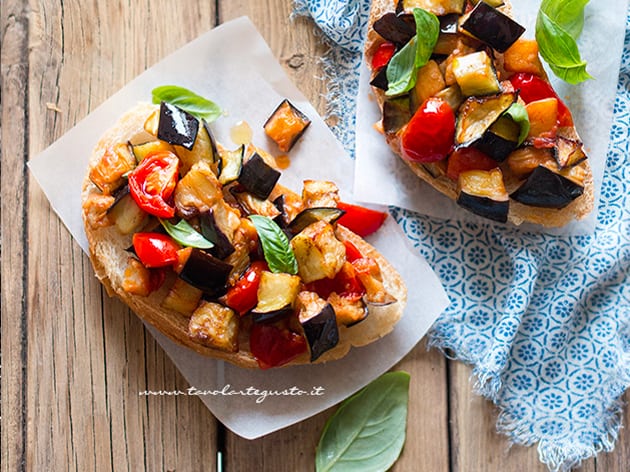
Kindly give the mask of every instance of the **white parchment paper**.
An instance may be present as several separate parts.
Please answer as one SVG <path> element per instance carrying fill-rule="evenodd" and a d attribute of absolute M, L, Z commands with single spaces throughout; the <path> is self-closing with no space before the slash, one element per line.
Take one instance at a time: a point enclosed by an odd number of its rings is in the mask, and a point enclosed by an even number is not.
<path fill-rule="evenodd" d="M 312 120 L 312 124 L 291 152 L 291 165 L 282 174 L 281 183 L 300 192 L 305 178 L 334 180 L 339 186 L 343 200 L 350 201 L 353 163 L 314 109 L 287 77 L 264 41 L 248 18 L 243 17 L 222 25 L 191 42 L 139 76 L 105 102 L 50 147 L 28 163 L 55 211 L 84 250 L 88 248 L 81 218 L 80 198 L 81 186 L 90 153 L 102 133 L 127 110 L 140 101 L 149 101 L 153 87 L 168 84 L 181 85 L 215 101 L 224 109 L 224 116 L 212 125 L 217 139 L 228 147 L 237 147 L 230 140 L 229 131 L 239 121 L 246 120 L 254 130 L 253 142 L 277 155 L 277 150 L 262 130 L 262 124 L 283 98 L 288 98 Z M 398 269 L 409 287 L 408 303 L 403 317 L 391 334 L 366 347 L 352 350 L 344 359 L 323 365 L 311 365 L 262 371 L 237 368 L 230 364 L 204 357 L 177 345 L 149 326 L 151 331 L 193 388 L 179 394 L 197 394 L 217 418 L 236 434 L 253 439 L 303 420 L 339 402 L 391 367 L 413 348 L 448 304 L 446 293 L 426 261 L 408 246 L 407 239 L 392 218 L 388 218 L 384 226 L 370 240 Z M 147 385 L 147 390 L 156 391 L 164 390 L 162 385 Z"/>
<path fill-rule="evenodd" d="M 595 187 L 595 210 L 585 219 L 570 224 L 560 229 L 547 229 L 533 225 L 522 225 L 521 229 L 568 235 L 592 233 L 595 229 L 600 188 L 604 171 L 624 37 L 627 8 L 627 0 L 615 0 L 604 2 L 590 2 L 585 9 L 585 28 L 578 42 L 582 58 L 588 62 L 587 70 L 595 79 L 576 86 L 568 85 L 549 73 L 553 85 L 559 96 L 564 99 L 572 112 L 577 129 L 584 143 L 593 172 Z M 368 67 L 363 63 L 361 72 L 357 108 L 357 122 L 354 197 L 361 201 L 398 206 L 426 215 L 446 219 L 497 224 L 471 214 L 415 176 L 412 172 L 388 147 L 383 137 L 372 127 L 381 117 L 376 101 L 371 92 Z M 533 38 L 535 21 L 541 0 L 511 0 L 514 18 L 527 29 L 523 37 Z"/>

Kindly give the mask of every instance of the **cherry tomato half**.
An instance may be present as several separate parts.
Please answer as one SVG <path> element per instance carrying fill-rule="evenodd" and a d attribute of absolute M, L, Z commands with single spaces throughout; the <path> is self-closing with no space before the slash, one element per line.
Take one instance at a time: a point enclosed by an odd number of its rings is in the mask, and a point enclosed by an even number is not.
<path fill-rule="evenodd" d="M 509 80 L 515 89 L 519 90 L 519 97 L 527 103 L 552 97 L 558 99 L 558 126 L 562 127 L 567 126 L 573 126 L 572 116 L 568 108 L 556 93 L 550 84 L 539 77 L 531 73 L 524 72 L 513 75 Z"/>
<path fill-rule="evenodd" d="M 346 212 L 337 222 L 360 236 L 364 237 L 375 232 L 381 227 L 387 216 L 387 213 L 382 212 L 370 209 L 357 205 L 350 204 L 342 202 L 338 202 L 337 207 Z"/>
<path fill-rule="evenodd" d="M 132 197 L 139 207 L 148 213 L 161 218 L 172 218 L 175 213 L 175 208 L 169 201 L 174 191 L 177 182 L 179 166 L 179 158 L 173 153 L 169 151 L 162 151 L 145 157 L 141 162 L 129 175 L 129 187 Z"/>
<path fill-rule="evenodd" d="M 490 170 L 498 167 L 498 163 L 493 159 L 474 147 L 468 147 L 453 151 L 448 158 L 447 171 L 447 176 L 451 179 L 457 181 L 458 177 L 461 172 L 472 170 Z"/>
<path fill-rule="evenodd" d="M 345 297 L 360 297 L 366 293 L 365 289 L 357 275 L 356 270 L 352 264 L 347 261 L 333 279 L 326 278 L 320 279 L 310 283 L 305 286 L 306 290 L 317 293 L 321 298 L 326 299 L 334 292 Z"/>
<path fill-rule="evenodd" d="M 160 233 L 135 233 L 133 237 L 133 244 L 136 254 L 144 266 L 148 268 L 153 268 L 164 267 L 172 265 L 178 261 L 178 254 L 179 246 L 170 236 Z"/>
<path fill-rule="evenodd" d="M 434 162 L 442 160 L 449 154 L 453 147 L 455 131 L 455 115 L 450 106 L 442 99 L 435 97 L 431 97 L 425 100 L 402 131 L 401 144 L 403 155 L 409 160 L 417 162 Z"/>
<path fill-rule="evenodd" d="M 373 70 L 377 70 L 387 65 L 393 56 L 396 49 L 395 45 L 391 42 L 386 41 L 380 44 L 373 56 L 371 64 Z"/>
<path fill-rule="evenodd" d="M 239 279 L 234 286 L 229 289 L 225 297 L 225 304 L 236 311 L 242 316 L 250 310 L 255 307 L 258 301 L 257 297 L 257 293 L 260 281 L 262 271 L 268 270 L 268 264 L 264 261 L 254 261 Z"/>
<path fill-rule="evenodd" d="M 299 355 L 307 351 L 307 347 L 306 342 L 303 336 L 288 329 L 284 328 L 280 328 L 272 324 L 254 323 L 250 333 L 250 349 L 252 353 L 256 358 L 259 366 L 263 369 L 280 366 L 289 362 Z"/>

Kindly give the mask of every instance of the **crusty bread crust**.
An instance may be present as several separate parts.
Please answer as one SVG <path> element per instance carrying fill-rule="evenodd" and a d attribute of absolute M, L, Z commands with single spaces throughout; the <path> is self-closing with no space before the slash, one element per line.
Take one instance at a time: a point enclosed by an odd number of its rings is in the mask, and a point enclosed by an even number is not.
<path fill-rule="evenodd" d="M 123 236 L 112 226 L 93 228 L 87 221 L 85 209 L 83 215 L 85 232 L 89 243 L 89 253 L 96 275 L 105 287 L 110 296 L 115 295 L 128 305 L 142 320 L 150 324 L 172 340 L 203 355 L 225 360 L 242 367 L 258 368 L 258 363 L 250 351 L 248 335 L 242 332 L 239 336 L 239 352 L 230 353 L 206 346 L 188 336 L 189 319 L 176 311 L 165 309 L 161 304 L 175 276 L 171 275 L 159 290 L 146 297 L 129 294 L 122 287 L 128 256 L 126 250 L 131 244 L 132 235 Z M 340 326 L 340 341 L 336 347 L 326 352 L 316 362 L 324 362 L 344 357 L 352 346 L 362 346 L 370 343 L 390 332 L 402 315 L 407 296 L 406 287 L 401 277 L 391 265 L 377 250 L 351 231 L 338 225 L 335 233 L 339 239 L 351 241 L 363 255 L 374 258 L 381 268 L 385 287 L 398 301 L 385 307 L 369 307 L 369 315 L 365 320 L 350 328 Z M 90 194 L 99 191 L 87 176 L 106 149 L 118 143 L 147 141 L 150 136 L 144 130 L 144 122 L 157 106 L 141 103 L 120 118 L 116 124 L 103 135 L 93 151 L 82 189 L 82 199 L 84 203 Z M 309 354 L 303 354 L 286 365 L 310 364 Z"/>
<path fill-rule="evenodd" d="M 508 217 L 508 221 L 516 225 L 528 222 L 548 227 L 558 227 L 566 225 L 575 219 L 582 219 L 592 211 L 594 204 L 594 189 L 592 172 L 588 161 L 585 162 L 586 172 L 584 187 L 584 193 L 565 207 L 561 209 L 541 208 L 524 205 L 511 199 Z M 418 177 L 453 200 L 457 200 L 457 183 L 445 176 L 436 178 L 421 164 L 404 159 L 401 149 L 400 134 L 392 134 L 386 138 L 388 145 Z M 377 48 L 384 40 L 372 27 L 375 21 L 388 12 L 395 12 L 396 0 L 372 0 L 367 36 L 364 51 L 367 64 L 371 64 L 372 58 Z M 371 87 L 381 109 L 385 99 L 385 92 L 377 87 Z M 560 130 L 566 138 L 580 140 L 577 131 L 573 127 Z M 510 2 L 506 0 L 500 10 L 510 16 L 512 12 Z"/>

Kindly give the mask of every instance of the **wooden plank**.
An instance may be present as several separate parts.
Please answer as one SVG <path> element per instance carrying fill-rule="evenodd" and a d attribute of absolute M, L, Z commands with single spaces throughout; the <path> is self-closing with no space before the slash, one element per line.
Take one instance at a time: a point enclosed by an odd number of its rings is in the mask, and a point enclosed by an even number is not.
<path fill-rule="evenodd" d="M 0 50 L 1 70 L 0 161 L 1 248 L 2 254 L 0 261 L 1 284 L 0 295 L 2 309 L 0 323 L 0 347 L 2 372 L 0 378 L 0 415 L 2 422 L 0 437 L 1 462 L 0 469 L 5 472 L 22 470 L 24 450 L 23 441 L 25 416 L 23 412 L 25 391 L 24 386 L 25 327 L 24 306 L 26 286 L 25 279 L 26 275 L 24 238 L 26 222 L 25 175 L 24 159 L 28 139 L 24 131 L 27 127 L 26 88 L 28 73 L 27 51 L 28 41 L 28 14 L 23 0 L 4 0 L 0 12 L 0 24 L 2 41 Z"/>
<path fill-rule="evenodd" d="M 121 302 L 107 297 L 94 276 L 90 263 L 54 214 L 36 184 L 29 187 L 28 319 L 27 468 L 34 470 L 184 470 L 203 469 L 215 461 L 216 422 L 200 401 L 193 397 L 143 397 L 138 392 L 146 390 L 186 390 L 186 383 L 137 318 Z M 31 2 L 30 60 L 29 79 L 30 155 L 34 156 L 142 70 L 209 28 L 214 22 L 214 9 L 199 2 L 192 5 L 183 1 L 148 1 L 128 3 L 98 2 L 92 4 L 65 2 L 35 2 Z"/>
<path fill-rule="evenodd" d="M 547 467 L 540 462 L 536 447 L 510 446 L 507 437 L 496 432 L 497 410 L 493 403 L 472 392 L 471 368 L 463 363 L 452 361 L 450 365 L 451 415 L 451 448 L 452 472 L 464 472 L 472 470 L 483 470 L 487 472 L 519 472 L 525 470 L 532 472 L 547 472 Z M 583 462 L 582 472 L 591 472 L 595 470 L 593 459 Z"/>

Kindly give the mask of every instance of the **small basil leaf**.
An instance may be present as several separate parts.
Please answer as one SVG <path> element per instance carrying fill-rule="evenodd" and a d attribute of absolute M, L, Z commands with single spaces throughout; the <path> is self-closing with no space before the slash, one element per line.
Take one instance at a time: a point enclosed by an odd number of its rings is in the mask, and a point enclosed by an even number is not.
<path fill-rule="evenodd" d="M 214 244 L 203 237 L 203 235 L 196 231 L 184 218 L 174 225 L 166 220 L 160 219 L 160 222 L 166 231 L 175 241 L 184 246 L 205 249 L 213 248 Z"/>
<path fill-rule="evenodd" d="M 547 12 L 555 13 L 561 9 L 555 4 L 560 0 L 548 0 L 538 12 L 536 24 L 536 37 L 541 55 L 556 76 L 571 84 L 577 84 L 593 77 L 586 71 L 586 62 L 581 59 L 577 44 L 574 37 L 559 24 Z M 565 14 L 561 19 L 574 33 L 581 28 L 578 14 L 574 11 L 573 16 Z M 580 2 L 575 1 L 570 3 L 574 8 L 578 7 Z M 583 5 L 581 11 L 583 15 Z"/>
<path fill-rule="evenodd" d="M 273 220 L 267 217 L 259 215 L 250 215 L 249 218 L 255 226 L 257 232 L 262 246 L 265 259 L 271 271 L 275 273 L 283 272 L 294 275 L 298 272 L 297 262 L 287 236 Z"/>
<path fill-rule="evenodd" d="M 404 445 L 407 415 L 410 375 L 403 371 L 385 373 L 356 394 L 345 400 L 326 424 L 316 450 L 316 472 L 330 472 L 355 470 L 364 472 L 388 470 L 396 461 Z"/>
<path fill-rule="evenodd" d="M 520 126 L 520 131 L 518 141 L 519 146 L 524 142 L 529 132 L 530 128 L 530 123 L 528 114 L 525 106 L 517 102 L 512 104 L 508 110 L 506 110 L 505 114 L 510 116 L 514 122 Z"/>
<path fill-rule="evenodd" d="M 551 18 L 563 29 L 575 39 L 579 37 L 583 28 L 584 20 L 584 9 L 589 0 L 564 0 L 560 1 L 554 0 L 544 0 L 541 4 L 540 8 L 545 14 Z"/>
<path fill-rule="evenodd" d="M 219 106 L 215 103 L 183 87 L 171 85 L 166 85 L 152 89 L 152 96 L 153 103 L 158 104 L 163 101 L 176 106 L 189 113 L 197 118 L 210 122 L 214 121 L 220 116 L 222 112 Z"/>
<path fill-rule="evenodd" d="M 435 15 L 420 8 L 414 8 L 413 13 L 416 26 L 416 35 L 392 57 L 387 67 L 386 72 L 388 84 L 387 96 L 395 96 L 405 93 L 413 88 L 416 82 L 418 69 L 425 65 L 429 61 L 439 35 L 440 26 L 439 21 Z"/>

